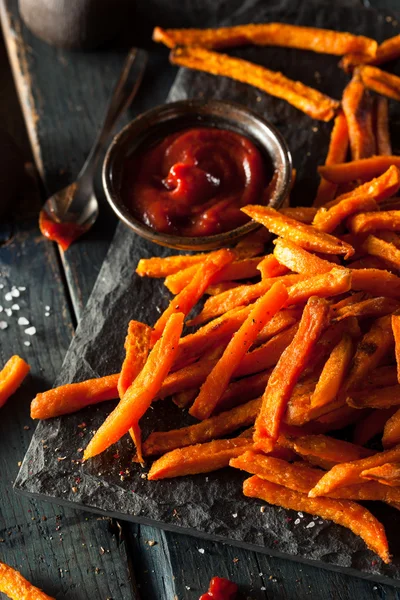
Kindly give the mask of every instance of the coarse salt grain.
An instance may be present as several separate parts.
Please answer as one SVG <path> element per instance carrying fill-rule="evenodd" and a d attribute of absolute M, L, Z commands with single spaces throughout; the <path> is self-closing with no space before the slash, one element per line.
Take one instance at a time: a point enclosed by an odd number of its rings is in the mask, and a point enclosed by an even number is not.
<path fill-rule="evenodd" d="M 233 518 L 237 518 L 238 516 L 238 514 L 237 513 L 233 513 L 232 516 Z"/>
<path fill-rule="evenodd" d="M 46 312 L 44 313 L 45 317 L 49 317 L 50 315 L 50 313 L 48 312 Z"/>
<path fill-rule="evenodd" d="M 31 345 L 31 342 L 27 341 L 24 341 L 24 345 L 28 347 Z"/>
<path fill-rule="evenodd" d="M 305 517 L 304 516 L 303 512 L 298 512 L 298 516 L 301 518 Z"/>
<path fill-rule="evenodd" d="M 296 525 L 300 524 L 300 520 L 298 517 L 294 522 L 295 526 Z"/>
<path fill-rule="evenodd" d="M 17 304 L 13 304 L 11 307 L 12 310 L 16 311 L 20 310 L 20 306 Z"/>
<path fill-rule="evenodd" d="M 0 304 L 0 312 L 4 311 L 3 310 L 3 308 Z"/>
<path fill-rule="evenodd" d="M 205 552 L 206 551 L 202 548 L 198 548 L 199 553 L 204 554 Z"/>
<path fill-rule="evenodd" d="M 305 527 L 308 528 L 313 528 L 315 526 L 315 522 L 313 521 L 312 521 Z"/>
<path fill-rule="evenodd" d="M 7 316 L 11 316 L 12 314 L 12 310 L 11 308 L 7 308 L 6 307 L 5 312 Z"/>
<path fill-rule="evenodd" d="M 4 299 L 9 302 L 13 300 L 13 296 L 11 292 L 7 292 L 4 296 Z"/>
<path fill-rule="evenodd" d="M 17 289 L 12 289 L 11 293 L 12 297 L 15 297 L 16 298 L 20 296 L 20 291 Z"/>
<path fill-rule="evenodd" d="M 25 317 L 19 317 L 18 320 L 18 325 L 24 326 L 25 325 L 29 325 L 29 320 Z"/>
<path fill-rule="evenodd" d="M 0 321 L 0 329 L 3 330 L 7 328 L 8 326 L 7 322 L 3 321 Z"/>
<path fill-rule="evenodd" d="M 261 586 L 260 590 L 262 591 L 266 591 L 266 587 L 265 586 Z"/>
<path fill-rule="evenodd" d="M 0 284 L 0 289 L 3 289 L 4 288 L 4 284 Z"/>
<path fill-rule="evenodd" d="M 32 336 L 36 334 L 36 328 L 33 326 L 29 327 L 29 328 L 25 330 L 25 334 Z"/>
<path fill-rule="evenodd" d="M 46 305 L 45 308 L 46 311 L 50 311 L 50 306 Z"/>
<path fill-rule="evenodd" d="M 23 291 L 27 290 L 26 289 L 26 287 L 25 286 L 22 286 L 18 287 L 18 290 Z"/>

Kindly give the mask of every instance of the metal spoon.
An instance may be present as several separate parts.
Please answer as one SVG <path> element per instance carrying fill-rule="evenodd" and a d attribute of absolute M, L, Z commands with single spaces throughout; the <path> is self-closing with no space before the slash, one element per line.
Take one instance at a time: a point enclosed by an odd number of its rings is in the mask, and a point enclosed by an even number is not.
<path fill-rule="evenodd" d="M 64 251 L 76 239 L 91 228 L 97 218 L 99 210 L 98 202 L 94 192 L 94 177 L 98 161 L 105 144 L 116 122 L 132 102 L 141 84 L 149 55 L 144 50 L 132 48 L 126 59 L 120 76 L 116 84 L 108 106 L 105 118 L 87 159 L 78 176 L 77 180 L 53 195 L 46 201 L 39 215 L 39 224 L 42 234 L 48 238 L 59 243 Z"/>

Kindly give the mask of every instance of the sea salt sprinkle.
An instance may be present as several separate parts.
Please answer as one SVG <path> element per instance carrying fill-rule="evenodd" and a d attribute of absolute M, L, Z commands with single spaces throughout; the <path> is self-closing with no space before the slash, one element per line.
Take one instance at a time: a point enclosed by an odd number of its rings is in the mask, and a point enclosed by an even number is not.
<path fill-rule="evenodd" d="M 5 308 L 5 311 L 6 315 L 10 317 L 12 314 L 12 309 L 10 308 Z"/>
<path fill-rule="evenodd" d="M 14 288 L 11 291 L 11 296 L 16 298 L 19 297 L 20 297 L 20 291 L 18 289 Z"/>
<path fill-rule="evenodd" d="M 313 528 L 315 526 L 315 522 L 313 521 L 312 521 L 305 527 L 308 528 Z"/>
<path fill-rule="evenodd" d="M 0 321 L 0 329 L 3 330 L 7 328 L 8 326 L 7 322 L 3 321 Z"/>
<path fill-rule="evenodd" d="M 24 341 L 24 345 L 28 347 L 31 345 L 31 342 L 27 341 Z"/>
<path fill-rule="evenodd" d="M 198 550 L 200 554 L 204 554 L 205 552 L 206 551 L 202 548 L 198 548 Z"/>
<path fill-rule="evenodd" d="M 18 320 L 18 325 L 22 326 L 29 325 L 29 320 L 25 317 L 19 317 Z"/>
<path fill-rule="evenodd" d="M 36 329 L 33 325 L 25 330 L 25 334 L 32 336 L 36 334 Z"/>
<path fill-rule="evenodd" d="M 20 310 L 20 306 L 17 304 L 13 304 L 11 307 L 12 310 L 14 311 L 18 311 Z"/>

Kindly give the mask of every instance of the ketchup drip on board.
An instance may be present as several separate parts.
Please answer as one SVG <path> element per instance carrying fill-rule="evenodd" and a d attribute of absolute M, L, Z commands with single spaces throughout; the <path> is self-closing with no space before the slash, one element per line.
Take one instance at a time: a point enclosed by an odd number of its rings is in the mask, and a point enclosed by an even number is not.
<path fill-rule="evenodd" d="M 141 153 L 137 153 L 125 161 L 121 190 L 122 199 L 130 212 L 140 221 L 158 232 L 195 237 L 212 235 L 232 230 L 250 220 L 240 209 L 247 204 L 264 203 L 263 194 L 272 175 L 272 166 L 268 165 L 254 143 L 244 136 L 227 130 L 202 127 L 184 130 L 172 134 Z"/>
<path fill-rule="evenodd" d="M 208 592 L 202 595 L 198 600 L 235 600 L 238 590 L 238 585 L 224 578 L 213 577 L 210 582 L 209 588 Z"/>

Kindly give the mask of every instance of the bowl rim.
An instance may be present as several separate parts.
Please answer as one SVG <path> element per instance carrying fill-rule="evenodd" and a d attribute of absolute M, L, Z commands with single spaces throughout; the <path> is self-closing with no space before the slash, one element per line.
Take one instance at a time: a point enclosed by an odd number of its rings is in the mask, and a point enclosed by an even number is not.
<path fill-rule="evenodd" d="M 119 158 L 118 153 L 120 146 L 128 140 L 137 129 L 141 129 L 149 121 L 161 115 L 164 119 L 152 125 L 151 130 L 168 122 L 173 123 L 174 118 L 165 118 L 174 111 L 185 110 L 192 116 L 198 111 L 200 117 L 205 109 L 217 111 L 215 118 L 221 118 L 220 111 L 226 108 L 241 112 L 268 129 L 280 148 L 283 159 L 283 175 L 276 196 L 268 205 L 273 208 L 279 209 L 289 195 L 292 179 L 292 157 L 286 141 L 278 129 L 263 117 L 239 103 L 230 101 L 210 99 L 186 99 L 173 102 L 167 102 L 152 108 L 140 114 L 124 126 L 113 138 L 108 148 L 104 158 L 102 170 L 102 183 L 108 202 L 120 220 L 138 235 L 159 245 L 182 250 L 203 250 L 214 249 L 228 245 L 261 227 L 259 223 L 252 220 L 234 229 L 209 236 L 192 237 L 167 234 L 156 231 L 138 220 L 131 214 L 123 202 L 113 180 L 115 165 Z M 247 135 L 238 121 L 238 130 L 242 129 L 243 135 Z M 142 139 L 137 148 L 146 141 Z"/>

